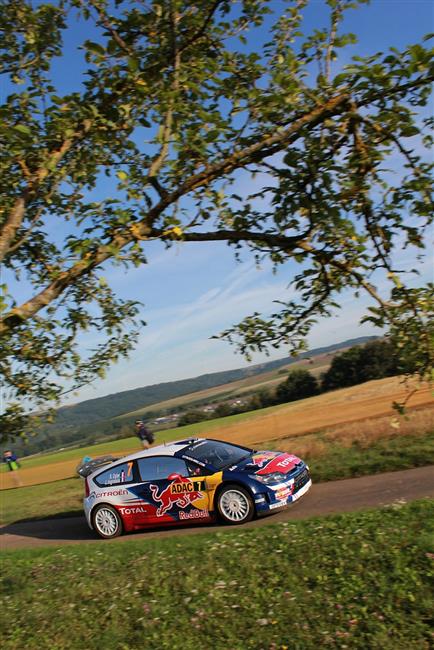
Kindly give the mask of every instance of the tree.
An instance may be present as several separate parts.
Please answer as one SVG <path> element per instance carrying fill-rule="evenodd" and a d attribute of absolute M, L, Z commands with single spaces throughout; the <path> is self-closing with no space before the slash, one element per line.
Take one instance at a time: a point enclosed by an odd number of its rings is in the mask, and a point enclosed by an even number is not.
<path fill-rule="evenodd" d="M 195 409 L 197 410 L 186 411 L 188 412 L 182 414 L 178 422 L 179 427 L 203 421 L 209 419 L 209 417 L 207 413 L 203 411 Z"/>
<path fill-rule="evenodd" d="M 237 409 L 233 407 L 229 404 L 225 402 L 222 402 L 217 405 L 212 416 L 218 418 L 225 417 L 229 416 L 237 412 Z"/>
<path fill-rule="evenodd" d="M 335 308 L 338 294 L 345 289 L 365 292 L 372 298 L 371 320 L 387 329 L 413 359 L 422 376 L 432 368 L 432 287 L 407 285 L 393 254 L 404 246 L 424 252 L 424 234 L 433 217 L 429 164 L 422 149 L 432 143 L 427 132 L 433 121 L 424 114 L 433 78 L 432 53 L 422 44 L 354 60 L 347 66 L 336 65 L 339 49 L 356 41 L 353 35 L 340 33 L 343 14 L 365 0 L 328 0 L 329 24 L 304 35 L 300 30 L 306 0 L 290 0 L 278 5 L 268 0 L 197 0 L 155 0 L 148 4 L 133 0 L 54 0 L 49 4 L 18 0 L 0 0 L 2 33 L 0 69 L 7 87 L 14 86 L 1 108 L 1 198 L 0 259 L 4 266 L 1 368 L 7 403 L 1 422 L 2 436 L 16 435 L 26 428 L 25 412 L 57 401 L 63 393 L 89 382 L 133 348 L 142 323 L 139 303 L 118 299 L 103 275 L 113 265 L 145 265 L 148 241 L 158 239 L 168 247 L 177 242 L 220 241 L 251 252 L 259 262 L 269 258 L 276 267 L 292 259 L 301 266 L 292 282 L 300 301 L 289 301 L 268 318 L 256 313 L 221 335 L 245 353 L 283 345 L 299 351 L 312 324 Z M 52 63 L 63 52 L 63 36 L 72 20 L 93 25 L 95 37 L 82 43 L 84 58 L 82 83 L 63 95 L 53 80 Z M 260 172 L 265 180 L 246 197 L 238 194 L 233 184 L 242 179 L 248 183 Z M 94 329 L 103 339 L 86 354 L 86 335 Z M 25 281 L 26 300 L 14 291 L 16 277 Z M 264 38 L 264 19 L 275 7 L 274 22 Z M 378 277 L 392 287 L 388 294 L 374 288 Z M 395 177 L 386 171 L 392 164 Z"/>
<path fill-rule="evenodd" d="M 395 375 L 406 372 L 411 373 L 413 369 L 408 366 L 408 360 L 403 364 L 399 357 L 397 350 L 391 342 L 379 340 L 370 342 L 363 346 L 355 346 L 334 357 L 329 368 L 322 378 L 322 390 L 326 391 L 338 388 L 357 384 L 374 379 L 378 379 Z"/>
<path fill-rule="evenodd" d="M 319 392 L 318 384 L 316 378 L 307 370 L 301 368 L 290 371 L 286 380 L 277 386 L 275 395 L 277 403 L 281 403 L 288 402 L 313 396 Z"/>

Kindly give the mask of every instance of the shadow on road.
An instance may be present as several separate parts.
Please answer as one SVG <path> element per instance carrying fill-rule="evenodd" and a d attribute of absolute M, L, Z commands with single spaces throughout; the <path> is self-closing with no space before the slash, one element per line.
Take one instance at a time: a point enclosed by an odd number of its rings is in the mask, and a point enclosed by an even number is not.
<path fill-rule="evenodd" d="M 0 536 L 4 537 L 0 543 L 1 547 L 17 547 L 13 542 L 19 538 L 28 538 L 27 546 L 32 545 L 31 540 L 38 546 L 38 540 L 55 543 L 78 542 L 110 541 L 108 540 L 101 540 L 95 532 L 89 529 L 84 516 L 78 517 L 55 518 L 40 520 L 30 520 L 11 523 L 0 528 Z M 204 532 L 219 529 L 228 529 L 216 522 L 208 524 L 192 524 L 168 525 L 164 527 L 142 529 L 125 535 L 113 541 L 138 538 L 143 536 L 150 537 L 159 537 L 177 534 L 186 534 L 199 530 Z M 7 539 L 8 543 L 6 545 L 2 542 Z"/>

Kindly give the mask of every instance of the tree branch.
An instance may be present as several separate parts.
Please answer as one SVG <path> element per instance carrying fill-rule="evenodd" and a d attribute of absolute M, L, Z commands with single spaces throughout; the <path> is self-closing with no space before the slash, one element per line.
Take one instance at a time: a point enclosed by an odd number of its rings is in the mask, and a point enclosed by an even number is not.
<path fill-rule="evenodd" d="M 177 12 L 173 7 L 173 2 L 171 2 L 170 7 L 171 47 L 172 51 L 173 71 L 172 89 L 173 93 L 170 99 L 168 108 L 163 128 L 162 139 L 162 146 L 160 152 L 152 162 L 149 169 L 148 178 L 155 177 L 161 168 L 166 158 L 168 153 L 173 124 L 173 116 L 175 97 L 179 89 L 180 53 L 177 44 L 177 23 L 179 19 Z"/>
<path fill-rule="evenodd" d="M 161 198 L 160 202 L 151 209 L 143 221 L 134 225 L 134 231 L 130 229 L 114 236 L 108 245 L 99 246 L 95 251 L 87 254 L 85 258 L 63 273 L 42 291 L 21 306 L 13 309 L 6 315 L 0 328 L 0 334 L 9 331 L 37 313 L 60 295 L 71 282 L 85 274 L 113 256 L 113 247 L 119 250 L 130 243 L 139 239 L 147 239 L 153 231 L 153 225 L 156 220 L 167 207 L 189 192 L 208 185 L 223 174 L 228 174 L 252 161 L 256 162 L 274 154 L 283 147 L 295 142 L 306 127 L 313 128 L 327 118 L 339 114 L 349 104 L 350 93 L 346 91 L 330 99 L 322 106 L 317 106 L 306 114 L 297 117 L 285 128 L 266 136 L 262 140 L 242 149 L 237 150 L 228 156 L 194 175 L 172 192 Z M 434 75 L 428 75 L 386 91 L 371 93 L 358 103 L 359 107 L 386 96 L 390 93 L 394 93 L 427 84 Z M 329 259 L 329 263 L 345 273 L 352 275 L 359 285 L 364 287 L 372 297 L 384 307 L 389 307 L 363 277 L 344 263 Z M 297 242 L 300 248 L 318 257 L 320 253 L 305 242 Z M 263 240 L 264 235 L 254 234 L 257 241 Z M 18 226 L 12 225 L 14 234 Z M 8 240 L 10 244 L 11 237 L 9 232 Z M 201 234 L 196 235 L 198 242 Z"/>
<path fill-rule="evenodd" d="M 86 134 L 89 129 L 91 124 L 89 120 L 85 120 L 82 129 L 72 138 L 65 139 L 59 149 L 52 151 L 45 164 L 38 169 L 31 177 L 27 179 L 27 186 L 20 196 L 16 198 L 15 202 L 0 230 L 0 261 L 2 261 L 8 253 L 18 230 L 21 226 L 24 219 L 28 202 L 36 195 L 42 184 L 46 179 L 50 173 L 64 157 L 74 144 Z"/>
<path fill-rule="evenodd" d="M 342 15 L 342 4 L 341 0 L 338 0 L 337 4 L 334 8 L 331 15 L 331 26 L 329 40 L 326 51 L 325 62 L 325 77 L 328 82 L 330 81 L 331 71 L 331 59 L 333 48 L 335 41 L 337 33 L 337 28 Z"/>
<path fill-rule="evenodd" d="M 126 52 L 128 56 L 132 57 L 135 55 L 135 51 L 131 48 L 128 45 L 121 37 L 115 29 L 111 23 L 106 13 L 99 4 L 99 3 L 94 0 L 87 0 L 91 6 L 95 9 L 99 17 L 99 22 L 111 35 L 113 39 L 117 44 L 120 48 Z"/>
<path fill-rule="evenodd" d="M 274 248 L 278 248 L 287 252 L 292 252 L 298 246 L 300 242 L 308 237 L 312 231 L 312 226 L 305 231 L 297 235 L 291 236 L 280 235 L 269 232 L 254 232 L 246 230 L 221 230 L 205 232 L 184 232 L 181 238 L 182 241 L 191 242 L 216 241 L 227 241 L 235 243 L 246 241 L 265 243 Z M 151 236 L 157 235 L 162 237 L 163 233 L 160 231 L 152 231 Z"/>
<path fill-rule="evenodd" d="M 206 29 L 211 21 L 220 4 L 222 4 L 223 0 L 215 0 L 210 9 L 208 14 L 199 30 L 183 43 L 180 45 L 179 50 L 180 53 L 186 49 L 191 45 L 197 41 L 205 33 Z"/>

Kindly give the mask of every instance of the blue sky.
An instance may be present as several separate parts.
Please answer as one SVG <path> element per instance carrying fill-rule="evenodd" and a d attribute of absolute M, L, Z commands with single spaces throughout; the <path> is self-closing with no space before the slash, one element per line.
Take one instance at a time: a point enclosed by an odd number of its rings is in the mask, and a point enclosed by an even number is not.
<path fill-rule="evenodd" d="M 231 250 L 222 243 L 176 244 L 167 251 L 156 241 L 147 245 L 149 264 L 126 272 L 120 268 L 105 269 L 104 275 L 120 296 L 142 301 L 144 305 L 142 316 L 148 323 L 141 336 L 138 347 L 128 360 L 122 361 L 111 369 L 104 380 L 99 380 L 70 397 L 70 401 L 77 401 L 163 381 L 168 381 L 243 366 L 246 362 L 228 343 L 210 338 L 254 311 L 269 313 L 273 308 L 273 300 L 287 300 L 291 297 L 287 287 L 293 272 L 292 264 L 285 265 L 274 275 L 269 263 L 258 269 L 251 258 L 244 252 L 242 263 L 237 263 Z M 342 66 L 355 54 L 363 55 L 386 50 L 390 46 L 401 47 L 420 40 L 422 36 L 433 29 L 433 2 L 429 0 L 375 0 L 369 5 L 348 13 L 342 30 L 356 32 L 360 44 L 347 49 L 336 65 Z M 308 340 L 312 348 L 337 342 L 357 336 L 380 333 L 368 325 L 360 326 L 359 321 L 368 303 L 366 299 L 355 300 L 351 294 L 342 294 L 340 312 L 315 326 Z M 92 31 L 85 33 L 73 24 L 66 38 L 68 56 L 56 62 L 55 79 L 61 93 L 69 92 L 80 79 L 81 57 L 75 47 L 86 38 L 92 38 Z M 310 1 L 306 14 L 305 28 L 322 25 L 326 14 L 323 0 Z M 283 347 L 269 358 L 283 357 L 286 351 Z M 411 267 L 413 259 L 404 257 L 401 262 Z M 422 271 L 426 279 L 432 271 L 427 266 Z M 253 362 L 264 361 L 264 355 L 256 355 Z M 90 337 L 86 344 L 91 346 L 93 341 Z"/>

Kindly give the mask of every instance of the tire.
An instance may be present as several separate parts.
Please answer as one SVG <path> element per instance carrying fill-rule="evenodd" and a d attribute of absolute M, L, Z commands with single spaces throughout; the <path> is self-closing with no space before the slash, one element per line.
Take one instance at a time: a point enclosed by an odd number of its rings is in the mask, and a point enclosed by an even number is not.
<path fill-rule="evenodd" d="M 111 539 L 123 534 L 123 525 L 122 520 L 119 514 L 112 506 L 106 504 L 102 504 L 97 506 L 92 514 L 92 521 L 94 529 L 101 538 L 106 539 Z"/>
<path fill-rule="evenodd" d="M 232 525 L 236 525 L 245 523 L 251 520 L 255 513 L 255 507 L 250 493 L 244 488 L 236 484 L 228 484 L 223 487 L 219 493 L 217 499 L 217 510 L 222 520 L 226 523 Z"/>

